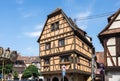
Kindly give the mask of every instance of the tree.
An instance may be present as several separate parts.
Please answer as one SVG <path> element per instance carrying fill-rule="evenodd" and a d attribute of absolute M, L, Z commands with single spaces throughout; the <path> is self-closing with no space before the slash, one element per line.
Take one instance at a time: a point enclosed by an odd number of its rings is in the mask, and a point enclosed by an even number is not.
<path fill-rule="evenodd" d="M 33 76 L 33 78 L 37 77 L 41 74 L 38 72 L 38 68 L 37 67 L 33 65 L 30 65 L 24 70 L 22 78 L 28 78 Z"/>
<path fill-rule="evenodd" d="M 13 75 L 14 79 L 18 79 L 18 75 L 17 71 L 14 71 Z"/>
<path fill-rule="evenodd" d="M 5 74 L 13 73 L 12 72 L 13 64 L 6 64 L 5 67 Z"/>
<path fill-rule="evenodd" d="M 4 69 L 4 73 L 7 74 L 12 73 L 13 64 L 11 63 L 7 64 L 5 64 Z M 3 65 L 1 63 L 0 68 L 0 73 L 2 73 L 2 67 Z"/>

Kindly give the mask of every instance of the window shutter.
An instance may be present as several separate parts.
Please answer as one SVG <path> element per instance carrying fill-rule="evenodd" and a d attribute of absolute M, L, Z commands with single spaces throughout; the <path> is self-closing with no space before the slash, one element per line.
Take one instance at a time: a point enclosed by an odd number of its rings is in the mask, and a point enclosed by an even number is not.
<path fill-rule="evenodd" d="M 120 56 L 120 37 L 116 37 L 116 56 Z"/>

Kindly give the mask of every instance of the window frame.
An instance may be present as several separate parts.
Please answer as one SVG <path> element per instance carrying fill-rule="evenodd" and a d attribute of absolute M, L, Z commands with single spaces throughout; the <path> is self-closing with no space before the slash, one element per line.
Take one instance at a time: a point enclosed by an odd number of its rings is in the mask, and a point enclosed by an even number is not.
<path fill-rule="evenodd" d="M 59 30 L 59 21 L 56 22 L 51 24 L 51 32 L 54 31 Z"/>
<path fill-rule="evenodd" d="M 65 46 L 65 38 L 62 38 L 58 40 L 58 46 L 60 47 Z"/>
<path fill-rule="evenodd" d="M 50 64 L 50 58 L 46 58 L 45 60 L 44 58 L 44 64 Z"/>
<path fill-rule="evenodd" d="M 70 62 L 71 57 L 69 56 L 71 55 L 66 55 L 64 56 L 60 56 L 60 61 L 61 63 L 66 62 Z"/>
<path fill-rule="evenodd" d="M 51 44 L 52 43 L 48 42 L 46 43 L 45 44 L 45 50 L 49 50 L 51 48 Z"/>

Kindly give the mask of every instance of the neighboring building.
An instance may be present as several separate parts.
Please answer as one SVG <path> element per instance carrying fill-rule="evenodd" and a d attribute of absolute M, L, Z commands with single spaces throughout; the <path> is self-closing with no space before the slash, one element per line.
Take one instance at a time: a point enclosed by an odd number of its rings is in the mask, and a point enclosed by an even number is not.
<path fill-rule="evenodd" d="M 96 73 L 95 71 L 96 76 L 96 80 L 94 81 L 104 81 L 104 52 L 96 52 L 96 58 L 97 56 L 96 64 L 97 68 L 96 66 Z"/>
<path fill-rule="evenodd" d="M 104 52 L 96 52 L 97 62 L 99 63 L 103 63 L 104 65 Z"/>
<path fill-rule="evenodd" d="M 32 60 L 32 65 L 35 65 L 38 69 L 39 73 L 40 71 L 40 59 L 41 58 L 37 57 L 36 58 L 33 62 Z"/>
<path fill-rule="evenodd" d="M 35 65 L 38 69 L 39 71 L 40 69 L 40 62 L 39 64 L 40 60 L 38 56 L 33 56 L 27 57 L 29 56 L 23 56 L 19 55 L 16 62 L 14 63 L 13 67 L 13 71 L 17 71 L 19 75 L 18 78 L 21 79 L 21 77 L 26 67 L 27 67 L 32 64 Z"/>
<path fill-rule="evenodd" d="M 105 67 L 105 81 L 120 81 L 120 8 L 119 10 L 108 18 L 108 25 L 100 32 L 98 36 L 100 40 L 100 41 L 102 44 L 104 48 L 104 53 L 105 63 L 104 61 Z"/>
<path fill-rule="evenodd" d="M 62 9 L 57 8 L 55 11 L 48 15 L 44 27 L 40 36 L 38 40 L 40 53 L 41 71 L 41 72 L 45 79 L 45 81 L 63 81 L 62 70 L 63 65 L 65 70 L 66 68 L 66 76 L 64 77 L 64 81 L 87 81 L 87 80 L 91 75 L 91 66 L 92 50 L 93 46 L 91 40 L 91 39 L 88 35 L 87 37 L 87 33 L 79 28 L 77 26 L 72 20 L 72 19 L 67 17 L 66 15 L 62 10 Z"/>

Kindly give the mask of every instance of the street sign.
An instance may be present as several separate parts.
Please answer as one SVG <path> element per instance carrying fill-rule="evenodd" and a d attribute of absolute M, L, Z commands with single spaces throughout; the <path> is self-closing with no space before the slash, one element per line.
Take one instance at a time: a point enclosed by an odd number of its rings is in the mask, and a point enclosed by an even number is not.
<path fill-rule="evenodd" d="M 62 76 L 65 76 L 66 75 L 66 71 L 62 71 Z"/>
<path fill-rule="evenodd" d="M 62 76 L 65 76 L 66 74 L 66 66 L 64 65 L 62 65 Z"/>
<path fill-rule="evenodd" d="M 62 71 L 66 71 L 66 66 L 64 65 L 62 65 Z"/>

